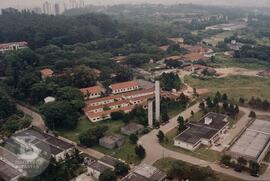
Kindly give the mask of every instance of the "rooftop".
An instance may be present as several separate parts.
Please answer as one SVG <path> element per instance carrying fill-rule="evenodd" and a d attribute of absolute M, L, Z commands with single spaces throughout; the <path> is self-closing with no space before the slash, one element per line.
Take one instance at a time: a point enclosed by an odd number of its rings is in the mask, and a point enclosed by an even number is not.
<path fill-rule="evenodd" d="M 133 172 L 148 179 L 153 180 L 159 180 L 166 177 L 166 174 L 155 167 L 151 166 L 152 165 L 143 164 L 141 165 L 136 167 L 131 171 Z"/>
<path fill-rule="evenodd" d="M 40 70 L 41 75 L 47 77 L 51 77 L 53 75 L 54 71 L 48 68 Z"/>
<path fill-rule="evenodd" d="M 124 137 L 122 135 L 118 134 L 113 134 L 115 135 L 106 136 L 100 139 L 101 140 L 103 140 L 101 141 L 107 144 L 112 144 L 120 140 L 124 139 Z"/>
<path fill-rule="evenodd" d="M 219 131 L 225 126 L 229 123 L 225 121 L 225 120 L 227 116 L 222 114 L 218 114 L 216 113 L 210 112 L 199 120 L 197 123 L 190 123 L 186 126 L 188 127 L 185 131 L 178 135 L 175 139 L 178 140 L 186 142 L 191 144 L 195 144 L 200 141 L 201 138 L 208 139 L 210 139 Z"/>
<path fill-rule="evenodd" d="M 267 146 L 270 142 L 270 121 L 256 119 L 246 130 L 230 148 L 229 151 L 231 153 L 237 154 L 251 159 L 258 160 L 261 155 L 263 151 L 263 150 L 268 149 Z"/>
<path fill-rule="evenodd" d="M 118 83 L 110 85 L 110 88 L 113 90 L 115 90 L 127 88 L 139 86 L 139 83 L 136 81 L 130 81 L 126 82 Z"/>
<path fill-rule="evenodd" d="M 0 178 L 2 178 L 4 180 L 11 180 L 15 178 L 20 175 L 22 174 L 14 168 L 10 166 L 4 162 L 0 160 Z"/>
<path fill-rule="evenodd" d="M 80 89 L 80 91 L 84 94 L 90 93 L 94 94 L 97 93 L 101 93 L 103 89 L 102 88 L 101 86 L 97 85 L 98 86 L 89 87 Z"/>
<path fill-rule="evenodd" d="M 138 130 L 144 128 L 144 126 L 140 124 L 134 123 L 130 123 L 121 128 L 122 129 L 128 131 Z"/>
<path fill-rule="evenodd" d="M 113 167 L 115 166 L 118 161 L 118 160 L 110 156 L 105 155 L 105 156 L 100 159 L 100 162 L 102 162 Z"/>
<path fill-rule="evenodd" d="M 112 169 L 111 168 L 99 162 L 95 161 L 96 162 L 90 162 L 88 165 L 88 167 L 93 169 L 94 170 L 99 171 L 101 173 L 108 169 Z"/>

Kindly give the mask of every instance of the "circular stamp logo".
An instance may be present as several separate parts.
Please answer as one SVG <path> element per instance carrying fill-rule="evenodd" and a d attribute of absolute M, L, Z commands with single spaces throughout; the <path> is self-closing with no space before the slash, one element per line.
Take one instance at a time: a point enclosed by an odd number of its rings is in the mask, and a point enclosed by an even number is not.
<path fill-rule="evenodd" d="M 33 129 L 28 129 L 14 134 L 8 138 L 5 142 L 1 151 L 3 156 L 2 157 L 3 160 L 23 174 L 24 177 L 34 177 L 40 175 L 48 166 L 50 162 L 51 152 L 50 145 L 46 141 L 46 135 L 40 132 Z"/>

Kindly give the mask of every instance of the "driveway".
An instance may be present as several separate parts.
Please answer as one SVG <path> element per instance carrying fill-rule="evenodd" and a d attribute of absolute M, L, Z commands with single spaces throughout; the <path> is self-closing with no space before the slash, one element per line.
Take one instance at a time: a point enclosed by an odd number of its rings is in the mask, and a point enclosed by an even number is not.
<path fill-rule="evenodd" d="M 174 128 L 178 125 L 177 120 L 178 116 L 181 115 L 186 119 L 190 117 L 191 109 L 195 112 L 199 111 L 198 103 L 197 103 L 184 111 L 177 116 L 171 119 L 167 125 L 163 126 L 158 130 L 154 130 L 140 138 L 139 143 L 145 148 L 146 152 L 146 158 L 141 162 L 152 165 L 158 160 L 162 158 L 169 157 L 187 162 L 196 165 L 206 167 L 204 166 L 209 166 L 215 171 L 230 175 L 242 179 L 247 180 L 251 180 L 270 181 L 270 168 L 268 167 L 265 173 L 258 178 L 253 177 L 246 173 L 240 173 L 236 172 L 231 169 L 226 169 L 221 167 L 216 163 L 214 163 L 203 160 L 184 154 L 170 150 L 165 148 L 160 145 L 156 136 L 159 130 L 163 131 L 165 133 L 169 132 L 170 130 Z M 240 110 L 246 114 L 239 120 L 241 122 L 237 123 L 239 127 L 232 130 L 232 135 L 228 139 L 228 143 L 233 139 L 235 135 L 237 135 L 246 124 L 248 119 L 245 120 L 248 116 L 250 109 L 241 107 Z M 268 113 L 258 111 L 257 114 L 270 114 Z"/>

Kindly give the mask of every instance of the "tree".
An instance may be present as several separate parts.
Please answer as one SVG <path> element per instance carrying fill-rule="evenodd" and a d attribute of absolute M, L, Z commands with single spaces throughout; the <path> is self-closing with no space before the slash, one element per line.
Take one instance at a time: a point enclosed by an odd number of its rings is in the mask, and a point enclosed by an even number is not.
<path fill-rule="evenodd" d="M 250 111 L 249 117 L 255 119 L 256 117 L 256 113 L 254 111 Z"/>
<path fill-rule="evenodd" d="M 15 113 L 17 109 L 16 108 L 15 104 L 11 101 L 8 98 L 8 97 L 3 94 L 0 93 L 0 120 L 8 117 Z"/>
<path fill-rule="evenodd" d="M 164 133 L 160 130 L 157 135 L 159 142 L 163 142 L 165 137 Z"/>
<path fill-rule="evenodd" d="M 122 162 L 117 162 L 115 166 L 113 167 L 115 167 L 114 172 L 116 176 L 124 176 L 128 174 L 130 168 L 129 165 L 126 164 Z"/>
<path fill-rule="evenodd" d="M 242 167 L 247 165 L 247 160 L 245 158 L 241 157 L 240 156 L 237 160 L 238 164 Z"/>
<path fill-rule="evenodd" d="M 229 155 L 223 155 L 221 159 L 221 163 L 227 166 L 230 166 L 231 162 L 231 156 Z"/>
<path fill-rule="evenodd" d="M 194 116 L 194 112 L 195 111 L 191 110 L 191 116 Z"/>
<path fill-rule="evenodd" d="M 138 138 L 139 137 L 135 134 L 131 134 L 129 137 L 130 142 L 133 144 L 137 144 Z"/>
<path fill-rule="evenodd" d="M 239 103 L 242 104 L 246 103 L 245 102 L 245 99 L 241 97 L 239 99 Z"/>
<path fill-rule="evenodd" d="M 120 120 L 124 119 L 125 115 L 124 111 L 118 111 L 116 112 L 112 112 L 111 115 L 111 119 L 114 120 Z"/>
<path fill-rule="evenodd" d="M 94 70 L 84 65 L 82 65 L 75 67 L 72 71 L 72 81 L 74 86 L 81 88 L 81 87 L 85 87 L 94 86 L 96 83 L 97 79 L 97 75 Z"/>
<path fill-rule="evenodd" d="M 205 103 L 203 102 L 202 101 L 199 105 L 199 107 L 202 111 L 205 110 Z"/>
<path fill-rule="evenodd" d="M 165 112 L 162 113 L 161 117 L 163 122 L 168 122 L 169 120 L 170 119 L 168 114 L 166 110 Z"/>
<path fill-rule="evenodd" d="M 163 73 L 160 77 L 160 81 L 161 87 L 163 90 L 170 91 L 173 89 L 179 90 L 181 88 L 182 84 L 181 80 L 178 75 L 179 74 L 169 73 Z"/>
<path fill-rule="evenodd" d="M 179 124 L 178 128 L 179 132 L 181 132 L 185 130 L 186 128 L 185 121 L 183 117 L 181 116 L 179 116 L 177 120 L 178 122 L 178 126 Z"/>
<path fill-rule="evenodd" d="M 249 166 L 251 173 L 258 173 L 260 169 L 260 165 L 256 162 L 251 160 L 250 162 L 249 160 Z"/>
<path fill-rule="evenodd" d="M 118 82 L 123 82 L 133 80 L 133 74 L 131 70 L 127 68 L 122 68 L 121 66 L 121 68 L 116 75 L 115 80 Z"/>
<path fill-rule="evenodd" d="M 228 99 L 228 97 L 226 93 L 225 92 L 222 96 L 222 100 L 225 101 L 229 100 Z"/>
<path fill-rule="evenodd" d="M 41 113 L 43 114 L 45 118 L 45 122 L 48 127 L 53 130 L 58 129 L 72 129 L 76 127 L 79 117 L 79 113 L 78 113 L 76 108 L 74 108 L 72 104 L 70 102 L 64 101 L 55 101 L 57 102 L 48 103 L 41 106 L 40 109 Z"/>
<path fill-rule="evenodd" d="M 207 97 L 206 99 L 206 103 L 208 108 L 212 108 L 214 105 L 210 97 Z"/>
<path fill-rule="evenodd" d="M 80 144 L 84 145 L 88 147 L 91 147 L 97 144 L 98 144 L 99 139 L 103 137 L 105 133 L 108 129 L 108 127 L 106 126 L 99 126 L 91 128 L 84 132 L 79 135 L 79 138 Z"/>
<path fill-rule="evenodd" d="M 145 157 L 146 153 L 144 148 L 142 147 L 144 146 L 138 145 L 135 147 L 135 152 L 138 157 L 142 159 Z"/>
<path fill-rule="evenodd" d="M 102 173 L 101 173 L 99 177 L 99 181 L 116 181 L 117 179 L 116 175 L 115 174 L 111 169 L 108 169 L 106 170 Z"/>

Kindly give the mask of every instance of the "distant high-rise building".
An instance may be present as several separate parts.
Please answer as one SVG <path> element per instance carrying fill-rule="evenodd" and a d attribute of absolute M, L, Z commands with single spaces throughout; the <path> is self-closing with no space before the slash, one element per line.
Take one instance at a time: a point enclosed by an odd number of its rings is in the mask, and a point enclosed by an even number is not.
<path fill-rule="evenodd" d="M 51 8 L 51 4 L 47 1 L 43 4 L 43 13 L 46 14 L 52 14 Z"/>
<path fill-rule="evenodd" d="M 55 15 L 59 15 L 60 13 L 60 5 L 57 3 L 54 5 Z"/>

